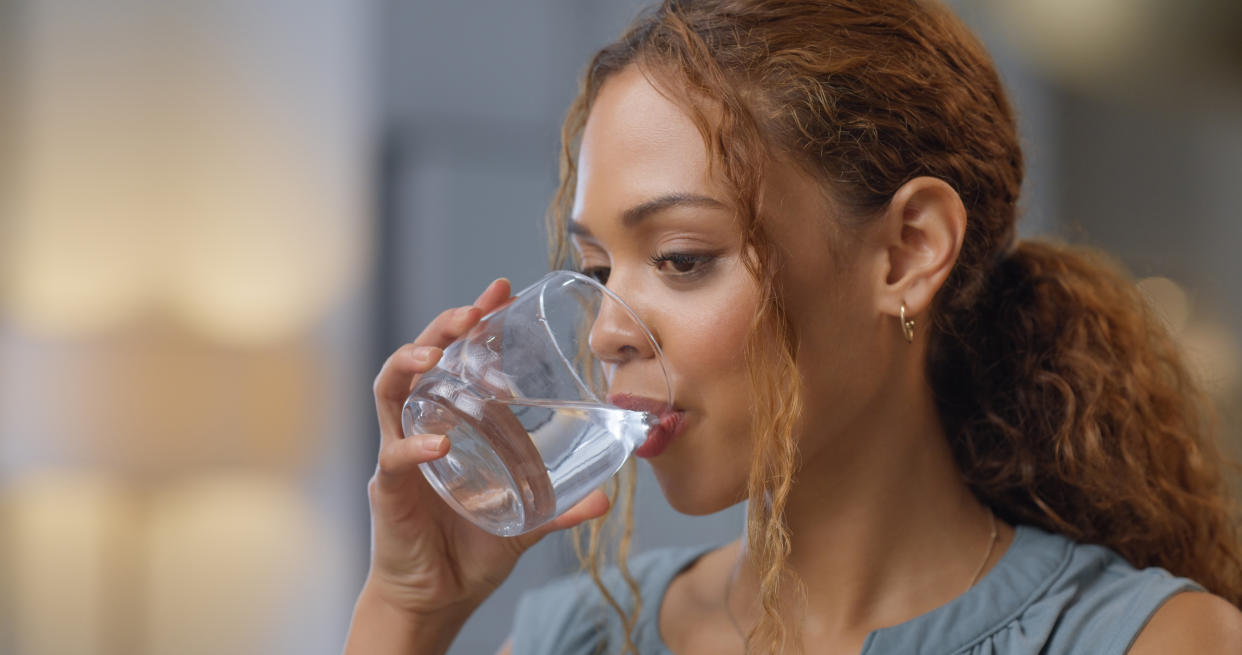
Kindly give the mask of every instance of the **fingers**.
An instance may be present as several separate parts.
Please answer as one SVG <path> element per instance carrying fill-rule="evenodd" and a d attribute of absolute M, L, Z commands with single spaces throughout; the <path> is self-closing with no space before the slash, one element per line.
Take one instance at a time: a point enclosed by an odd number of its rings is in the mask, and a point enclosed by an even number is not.
<path fill-rule="evenodd" d="M 401 438 L 400 411 L 416 377 L 430 370 L 443 354 L 443 349 L 466 333 L 483 315 L 509 300 L 510 284 L 507 279 L 501 278 L 492 282 L 472 305 L 446 310 L 434 319 L 412 343 L 402 346 L 388 358 L 374 381 L 373 388 L 380 425 L 382 441 Z"/>
<path fill-rule="evenodd" d="M 481 308 L 469 305 L 446 310 L 433 319 L 412 343 L 417 346 L 426 346 L 444 348 L 463 335 L 483 316 L 484 312 Z"/>
<path fill-rule="evenodd" d="M 500 278 L 490 284 L 472 305 L 446 310 L 433 320 L 413 342 L 414 345 L 444 348 L 463 335 L 487 313 L 493 310 L 509 298 L 509 280 Z"/>
<path fill-rule="evenodd" d="M 400 415 L 401 410 L 409 390 L 411 380 L 434 367 L 443 354 L 443 349 L 434 347 L 406 344 L 393 353 L 385 362 L 376 378 L 373 388 L 380 427 L 382 443 L 403 437 Z"/>
<path fill-rule="evenodd" d="M 489 287 L 474 301 L 473 306 L 478 307 L 486 312 L 490 312 L 498 306 L 510 298 L 511 290 L 510 283 L 507 278 L 499 278 L 489 285 Z"/>
<path fill-rule="evenodd" d="M 395 440 L 383 444 L 380 449 L 377 476 L 377 483 L 386 487 L 399 486 L 412 477 L 419 464 L 440 458 L 449 452 L 450 446 L 448 438 L 442 435 L 413 435 L 409 438 Z"/>
<path fill-rule="evenodd" d="M 549 533 L 574 527 L 582 522 L 602 516 L 610 510 L 610 502 L 607 495 L 601 490 L 596 489 L 568 510 L 549 523 L 530 533 L 514 537 L 520 544 L 523 551 L 531 547 Z"/>
<path fill-rule="evenodd" d="M 607 495 L 601 490 L 595 489 L 588 496 L 551 522 L 549 532 L 571 528 L 583 522 L 606 514 L 610 508 L 610 502 Z"/>

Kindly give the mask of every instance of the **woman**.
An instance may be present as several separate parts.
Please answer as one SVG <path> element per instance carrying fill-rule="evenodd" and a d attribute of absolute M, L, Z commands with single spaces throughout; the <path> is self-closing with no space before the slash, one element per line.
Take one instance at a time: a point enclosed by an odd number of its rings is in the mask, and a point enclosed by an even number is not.
<path fill-rule="evenodd" d="M 683 427 L 664 451 L 648 460 L 670 505 L 686 514 L 707 514 L 749 499 L 746 533 L 730 544 L 644 553 L 623 565 L 600 572 L 598 520 L 593 522 L 589 574 L 559 581 L 524 597 L 506 653 L 781 653 L 1097 653 L 1242 653 L 1242 547 L 1199 400 L 1171 341 L 1126 280 L 1094 254 L 1015 238 L 1015 209 L 1023 167 L 1012 113 L 986 52 L 947 9 L 911 0 L 674 2 L 669 0 L 595 57 L 565 126 L 562 187 L 550 214 L 554 267 L 570 261 L 629 301 L 653 330 L 667 359 Z M 445 346 L 511 293 L 502 279 L 470 306 L 447 312 L 386 362 L 374 385 L 384 444 L 370 489 L 374 528 L 372 569 L 357 604 L 348 652 L 443 653 L 470 613 L 504 580 L 520 554 L 547 533 L 603 516 L 617 499 L 597 491 L 545 529 L 514 539 L 491 537 L 467 524 L 436 499 L 416 469 L 452 446 L 436 435 L 401 440 L 398 409 L 414 378 L 431 367 Z M 620 339 L 591 346 L 625 366 L 653 366 L 641 341 Z"/>

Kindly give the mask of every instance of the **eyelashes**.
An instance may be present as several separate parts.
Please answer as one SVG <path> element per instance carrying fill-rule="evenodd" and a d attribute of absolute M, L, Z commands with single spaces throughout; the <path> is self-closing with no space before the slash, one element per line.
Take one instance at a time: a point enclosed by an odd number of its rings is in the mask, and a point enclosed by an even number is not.
<path fill-rule="evenodd" d="M 594 279 L 603 285 L 607 283 L 610 270 L 608 267 L 584 267 L 578 271 L 578 272 Z"/>
<path fill-rule="evenodd" d="M 658 271 L 678 280 L 687 281 L 699 278 L 707 273 L 716 259 L 716 255 L 695 253 L 675 252 L 656 254 L 648 259 L 648 263 Z M 607 284 L 610 272 L 610 267 L 600 266 L 582 267 L 579 272 L 595 279 L 602 284 Z"/>
<path fill-rule="evenodd" d="M 711 255 L 673 252 L 675 253 L 659 254 L 649 258 L 649 263 L 658 270 L 662 270 L 661 265 L 666 263 L 670 264 L 674 275 L 681 276 L 690 276 L 702 274 L 704 268 L 715 258 Z"/>

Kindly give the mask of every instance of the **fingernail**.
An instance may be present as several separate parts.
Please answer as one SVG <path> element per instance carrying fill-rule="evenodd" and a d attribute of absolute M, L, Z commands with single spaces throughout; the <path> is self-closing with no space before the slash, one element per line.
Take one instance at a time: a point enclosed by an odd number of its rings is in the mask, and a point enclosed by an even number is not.
<path fill-rule="evenodd" d="M 445 436 L 426 436 L 421 439 L 420 444 L 424 450 L 429 452 L 438 453 L 440 452 L 445 441 Z"/>
<path fill-rule="evenodd" d="M 456 315 L 456 320 L 460 322 L 467 321 L 470 313 L 474 308 L 473 306 L 466 306 L 458 309 Z"/>
<path fill-rule="evenodd" d="M 493 282 L 489 283 L 476 299 L 473 304 L 477 306 L 479 302 L 489 293 L 492 288 L 496 283 L 494 280 Z"/>
<path fill-rule="evenodd" d="M 422 347 L 415 350 L 413 354 L 413 359 L 416 364 L 424 365 L 430 363 L 432 356 L 432 350 L 426 347 Z"/>

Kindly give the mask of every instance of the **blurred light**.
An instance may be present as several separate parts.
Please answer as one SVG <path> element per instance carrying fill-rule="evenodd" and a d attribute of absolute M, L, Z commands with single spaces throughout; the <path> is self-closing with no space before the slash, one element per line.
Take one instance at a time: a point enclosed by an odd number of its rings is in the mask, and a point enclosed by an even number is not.
<path fill-rule="evenodd" d="M 1016 46 L 1035 61 L 1055 74 L 1075 78 L 1106 76 L 1123 66 L 1134 53 L 1145 47 L 1153 30 L 1155 17 L 1154 3 L 1122 0 L 1001 0 L 990 4 Z"/>
<path fill-rule="evenodd" d="M 218 221 L 205 220 L 182 228 L 186 238 L 178 261 L 170 266 L 166 299 L 172 309 L 196 331 L 219 342 L 243 345 L 272 343 L 297 333 L 329 310 L 333 303 L 358 280 L 358 268 L 347 266 L 351 256 L 349 239 L 335 239 L 336 248 L 326 243 L 327 235 L 310 226 L 298 227 L 280 216 L 294 216 L 311 223 L 310 214 L 290 207 L 283 211 L 255 217 L 255 203 L 231 213 L 217 212 Z"/>
<path fill-rule="evenodd" d="M 1185 329 L 1190 315 L 1190 305 L 1188 297 L 1183 288 L 1170 279 L 1162 277 L 1150 277 L 1139 281 L 1137 285 L 1140 291 L 1155 311 L 1166 323 L 1171 334 L 1177 335 Z"/>
<path fill-rule="evenodd" d="M 1231 397 L 1242 380 L 1242 357 L 1235 339 L 1228 328 L 1220 323 L 1209 321 L 1196 321 L 1190 323 L 1182 334 L 1180 339 L 1190 362 L 1191 369 L 1205 389 L 1217 398 Z"/>
<path fill-rule="evenodd" d="M 21 325 L 35 333 L 70 335 L 102 330 L 130 320 L 151 297 L 149 255 L 161 216 L 157 191 L 163 183 L 156 140 L 151 139 L 151 88 L 155 79 L 142 84 L 131 73 L 150 67 L 137 42 L 115 19 L 98 10 L 69 21 L 73 6 L 63 2 L 22 3 L 21 56 L 16 59 L 13 104 L 15 130 L 13 218 L 9 243 L 0 244 L 8 275 L 8 311 Z"/>
<path fill-rule="evenodd" d="M 70 337 L 109 330 L 132 320 L 150 300 L 142 260 L 131 246 L 110 250 L 99 242 L 90 245 L 81 234 L 65 238 L 52 226 L 17 240 L 9 254 L 11 258 L 9 312 L 23 328 L 33 333 Z"/>
<path fill-rule="evenodd" d="M 329 537 L 296 486 L 277 477 L 235 474 L 202 477 L 157 495 L 150 507 L 147 542 L 143 545 L 146 567 L 139 579 L 144 589 L 145 652 L 185 655 L 214 655 L 220 653 L 283 653 L 280 625 L 299 604 L 299 597 L 318 574 L 315 567 L 323 563 L 322 545 Z"/>
<path fill-rule="evenodd" d="M 10 523 L 5 528 L 11 543 L 12 599 L 15 617 L 14 646 L 22 655 L 109 655 L 132 618 L 124 614 L 133 580 L 126 574 L 124 565 L 131 559 L 136 521 L 132 500 L 115 481 L 99 473 L 47 472 L 14 480 L 5 488 Z"/>
<path fill-rule="evenodd" d="M 1202 386 L 1210 393 L 1218 397 L 1226 397 L 1236 388 L 1242 376 L 1242 356 L 1232 335 L 1227 327 L 1210 319 L 1194 318 L 1187 292 L 1179 284 L 1165 277 L 1150 277 L 1140 280 L 1137 284 L 1139 290 L 1157 315 L 1165 322 L 1171 335 L 1177 340 L 1185 354 L 1191 372 Z"/>
<path fill-rule="evenodd" d="M 364 14 L 341 0 L 308 8 L 297 2 L 168 4 L 145 0 L 124 3 L 24 2 L 21 56 L 17 58 L 14 235 L 0 253 L 8 277 L 3 302 L 18 325 L 35 334 L 82 336 L 130 325 L 152 309 L 177 316 L 202 335 L 230 344 L 266 344 L 307 329 L 359 284 L 364 246 L 368 239 L 365 194 L 366 100 L 363 53 L 348 21 Z M 297 30 L 290 30 L 288 15 L 298 15 Z"/>
<path fill-rule="evenodd" d="M 1154 311 L 1167 325 L 1169 332 L 1180 344 L 1192 373 L 1200 384 L 1210 393 L 1218 397 L 1227 397 L 1237 385 L 1242 375 L 1242 356 L 1228 328 L 1220 323 L 1208 319 L 1192 318 L 1193 313 L 1187 292 L 1177 283 L 1165 277 L 1150 277 L 1140 280 L 1137 284 L 1139 290 Z"/>
<path fill-rule="evenodd" d="M 322 652 L 345 626 L 329 616 L 353 590 L 356 554 L 311 506 L 340 468 L 323 460 L 328 427 L 346 421 L 353 401 L 325 399 L 328 378 L 339 377 L 343 335 L 314 329 L 362 284 L 371 217 L 367 215 L 372 6 L 350 0 L 171 3 L 154 0 L 20 0 L 11 12 L 19 18 L 5 47 L 3 101 L 4 171 L 0 224 L 0 477 L 0 503 L 0 592 L 0 650 L 30 655 Z M 27 473 L 73 466 L 102 473 Z M 241 468 L 261 474 L 215 474 Z"/>
<path fill-rule="evenodd" d="M 364 229 L 349 198 L 333 186 L 325 171 L 295 161 L 294 148 L 277 147 L 268 134 L 269 147 L 258 152 L 246 145 L 254 139 L 236 135 L 209 133 L 191 140 L 215 138 L 220 141 L 240 141 L 225 149 L 220 146 L 195 148 L 204 153 L 196 165 L 207 184 L 196 182 L 198 199 L 184 208 L 185 221 L 174 230 L 175 242 L 168 250 L 166 299 L 171 309 L 198 332 L 219 342 L 239 344 L 270 343 L 301 330 L 327 311 L 360 281 L 360 253 Z M 235 131 L 254 130 L 237 125 Z"/>

